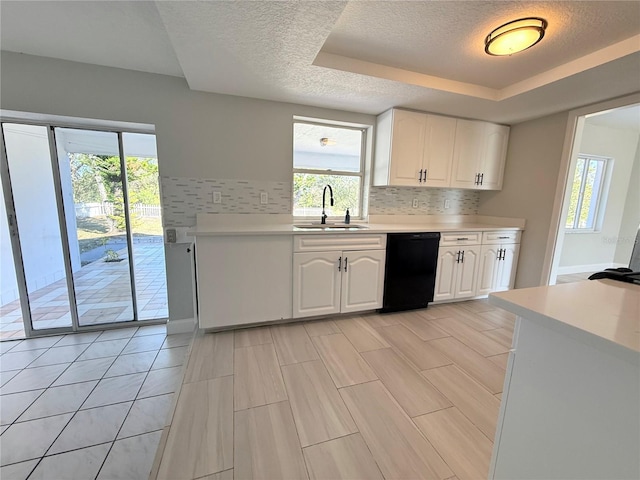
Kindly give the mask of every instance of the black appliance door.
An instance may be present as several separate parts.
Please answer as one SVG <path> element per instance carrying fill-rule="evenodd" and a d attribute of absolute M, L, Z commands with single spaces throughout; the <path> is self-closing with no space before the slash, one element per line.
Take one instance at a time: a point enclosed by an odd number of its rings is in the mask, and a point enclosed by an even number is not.
<path fill-rule="evenodd" d="M 429 302 L 433 301 L 440 233 L 414 233 L 410 234 L 389 234 L 387 238 L 386 264 L 384 298 L 382 311 L 391 311 L 415 308 L 425 308 Z"/>

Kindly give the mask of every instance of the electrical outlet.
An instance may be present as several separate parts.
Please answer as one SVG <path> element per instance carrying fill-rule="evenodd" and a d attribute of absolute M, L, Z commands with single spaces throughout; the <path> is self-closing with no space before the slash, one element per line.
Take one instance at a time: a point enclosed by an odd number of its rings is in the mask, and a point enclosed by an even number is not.
<path fill-rule="evenodd" d="M 418 199 L 416 198 L 414 198 L 412 202 L 412 207 L 414 208 L 418 208 L 419 204 Z"/>
<path fill-rule="evenodd" d="M 266 192 L 261 192 L 260 195 L 260 204 L 268 204 L 268 193 Z"/>
<path fill-rule="evenodd" d="M 177 234 L 176 229 L 167 229 L 166 232 L 166 242 L 169 243 L 176 243 L 177 241 Z"/>
<path fill-rule="evenodd" d="M 444 209 L 449 209 L 450 207 L 450 201 L 449 199 L 445 199 L 444 202 Z"/>
<path fill-rule="evenodd" d="M 216 204 L 220 204 L 222 203 L 221 192 L 219 191 L 214 191 L 212 196 L 213 198 L 213 203 Z"/>

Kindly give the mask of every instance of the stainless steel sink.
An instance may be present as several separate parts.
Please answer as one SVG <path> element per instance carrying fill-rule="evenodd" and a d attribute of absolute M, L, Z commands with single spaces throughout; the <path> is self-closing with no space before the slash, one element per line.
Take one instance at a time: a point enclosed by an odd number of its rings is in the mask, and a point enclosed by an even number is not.
<path fill-rule="evenodd" d="M 358 224 L 351 224 L 335 223 L 333 224 L 295 224 L 294 227 L 301 230 L 348 230 L 367 229 L 369 226 Z"/>

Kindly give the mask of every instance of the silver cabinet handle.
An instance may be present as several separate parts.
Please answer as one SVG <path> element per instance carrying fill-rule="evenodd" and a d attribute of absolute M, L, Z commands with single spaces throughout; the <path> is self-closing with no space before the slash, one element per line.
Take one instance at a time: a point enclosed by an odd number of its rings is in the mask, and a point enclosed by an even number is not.
<path fill-rule="evenodd" d="M 338 271 L 341 271 L 342 259 L 342 257 L 339 257 L 338 267 Z"/>

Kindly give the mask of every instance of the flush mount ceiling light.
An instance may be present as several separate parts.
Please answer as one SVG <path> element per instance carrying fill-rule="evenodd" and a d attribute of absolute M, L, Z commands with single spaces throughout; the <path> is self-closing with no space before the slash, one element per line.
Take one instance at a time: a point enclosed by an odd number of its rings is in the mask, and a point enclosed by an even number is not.
<path fill-rule="evenodd" d="M 335 140 L 325 137 L 324 137 L 320 139 L 320 145 L 324 147 L 325 146 L 332 145 L 336 145 L 337 142 Z"/>
<path fill-rule="evenodd" d="M 495 56 L 501 56 L 510 55 L 528 49 L 540 41 L 544 36 L 547 23 L 545 19 L 534 17 L 515 20 L 505 24 L 493 30 L 485 39 L 485 52 L 490 55 Z"/>

